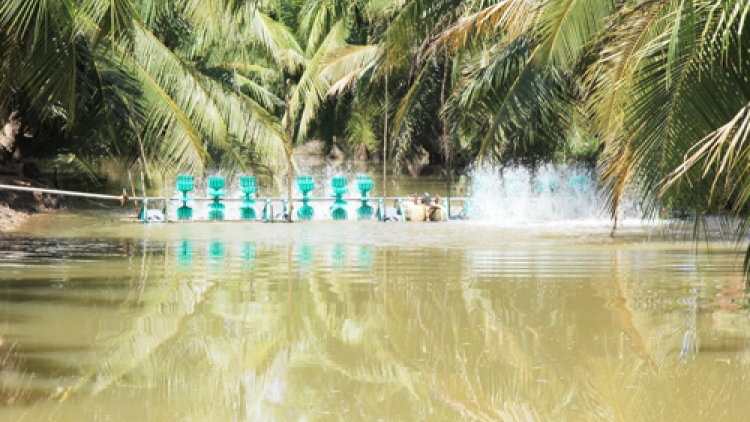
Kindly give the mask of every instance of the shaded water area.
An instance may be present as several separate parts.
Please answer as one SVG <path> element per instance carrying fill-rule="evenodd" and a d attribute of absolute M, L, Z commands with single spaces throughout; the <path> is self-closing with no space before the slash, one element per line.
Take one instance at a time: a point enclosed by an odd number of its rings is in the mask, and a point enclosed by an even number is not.
<path fill-rule="evenodd" d="M 0 237 L 0 419 L 6 421 L 439 421 L 745 421 L 750 409 L 745 391 L 750 370 L 750 318 L 738 253 L 725 245 L 666 240 L 636 220 L 624 223 L 615 239 L 609 237 L 610 222 L 596 219 L 499 224 L 493 221 L 398 223 L 317 221 L 289 224 L 239 223 L 235 222 L 157 225 L 120 223 L 120 210 L 45 215 L 11 236 Z"/>

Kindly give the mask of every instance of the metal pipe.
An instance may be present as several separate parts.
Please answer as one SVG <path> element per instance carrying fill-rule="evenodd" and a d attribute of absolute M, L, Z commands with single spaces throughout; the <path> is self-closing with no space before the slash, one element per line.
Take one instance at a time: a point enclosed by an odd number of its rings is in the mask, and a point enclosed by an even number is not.
<path fill-rule="evenodd" d="M 87 197 L 85 198 L 105 199 L 122 200 L 122 196 L 98 194 L 82 192 L 42 188 L 8 185 L 0 184 L 0 189 L 30 192 L 38 192 L 64 196 Z M 164 198 L 133 197 L 128 200 L 161 199 Z"/>
<path fill-rule="evenodd" d="M 414 197 L 369 197 L 368 200 L 379 199 L 387 200 L 410 199 Z M 308 197 L 309 202 L 330 202 L 335 200 L 335 198 L 318 198 Z M 255 198 L 258 199 L 267 199 L 276 202 L 280 202 L 289 199 L 285 197 L 271 197 L 267 198 Z M 244 198 L 222 198 L 222 202 L 237 202 L 244 201 Z M 206 198 L 192 198 L 189 200 L 196 202 L 206 202 L 211 201 L 214 199 Z M 362 197 L 342 197 L 342 200 L 349 201 L 358 201 L 362 200 Z M 468 197 L 451 197 L 450 201 L 465 201 L 469 199 Z M 302 202 L 304 198 L 301 197 L 292 199 L 297 202 Z M 169 198 L 169 201 L 181 201 L 181 198 Z M 164 199 L 162 198 L 152 198 L 155 199 Z M 146 199 L 152 199 L 151 197 Z"/>

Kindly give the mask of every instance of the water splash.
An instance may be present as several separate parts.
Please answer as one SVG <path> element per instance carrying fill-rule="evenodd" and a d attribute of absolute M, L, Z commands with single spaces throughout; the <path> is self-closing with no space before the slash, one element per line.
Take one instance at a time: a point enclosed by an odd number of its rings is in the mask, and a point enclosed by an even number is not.
<path fill-rule="evenodd" d="M 515 224 L 525 222 L 594 221 L 611 220 L 606 212 L 604 195 L 597 187 L 597 174 L 592 170 L 584 167 L 546 164 L 533 168 L 524 166 L 486 167 L 472 171 L 470 176 L 473 180 L 471 199 L 470 217 L 474 220 L 495 222 L 505 224 Z M 630 205 L 622 211 L 622 218 L 639 218 L 640 212 L 632 206 L 632 201 L 625 201 Z"/>

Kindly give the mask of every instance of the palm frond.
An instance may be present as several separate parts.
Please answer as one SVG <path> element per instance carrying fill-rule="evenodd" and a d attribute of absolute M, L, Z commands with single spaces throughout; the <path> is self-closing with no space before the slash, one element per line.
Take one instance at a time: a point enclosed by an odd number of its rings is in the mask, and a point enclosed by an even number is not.
<path fill-rule="evenodd" d="M 123 58 L 130 66 L 144 86 L 144 91 L 151 104 L 162 104 L 167 107 L 154 109 L 150 116 L 149 131 L 144 133 L 144 140 L 159 148 L 153 151 L 169 152 L 165 155 L 157 155 L 169 162 L 178 163 L 184 161 L 190 166 L 198 169 L 203 168 L 208 157 L 204 137 L 214 141 L 225 139 L 227 135 L 226 123 L 212 98 L 212 94 L 195 71 L 161 43 L 143 27 L 137 26 L 135 42 L 134 55 L 123 54 Z"/>
<path fill-rule="evenodd" d="M 428 78 L 429 80 L 429 66 L 425 66 L 417 75 L 406 93 L 400 100 L 393 119 L 393 125 L 391 131 L 393 135 L 392 149 L 396 151 L 393 155 L 395 163 L 401 164 L 413 157 L 416 153 L 415 149 L 416 145 L 414 141 L 413 130 L 414 116 L 419 114 L 417 110 L 426 105 L 421 98 L 429 89 Z"/>
<path fill-rule="evenodd" d="M 267 87 L 249 78 L 247 78 L 237 73 L 234 73 L 235 85 L 261 105 L 267 110 L 271 110 L 283 106 L 283 101 L 279 98 Z"/>
<path fill-rule="evenodd" d="M 690 148 L 681 164 L 669 174 L 660 192 L 662 194 L 685 176 L 690 169 L 703 161 L 701 177 L 706 177 L 713 173 L 713 178 L 711 188 L 712 193 L 716 189 L 719 179 L 722 175 L 731 174 L 739 176 L 746 176 L 747 170 L 744 164 L 750 156 L 750 149 L 747 142 L 750 135 L 750 103 L 742 107 L 736 115 L 727 123 L 702 139 Z M 738 184 L 737 188 L 744 190 L 748 187 Z M 742 197 L 747 197 L 747 193 L 743 193 Z"/>
<path fill-rule="evenodd" d="M 331 30 L 308 63 L 291 97 L 287 114 L 297 126 L 296 136 L 297 142 L 302 142 L 316 111 L 328 91 L 331 83 L 321 72 L 326 68 L 325 61 L 327 57 L 340 48 L 346 45 L 345 41 L 348 31 L 344 22 L 340 20 Z M 337 68 L 333 64 L 332 73 Z"/>
<path fill-rule="evenodd" d="M 538 54 L 538 60 L 560 66 L 568 67 L 575 62 L 592 37 L 600 32 L 604 25 L 605 19 L 615 8 L 615 0 L 553 0 L 546 3 L 540 13 L 537 35 L 541 38 Z"/>
<path fill-rule="evenodd" d="M 662 19 L 671 11 L 669 1 L 643 1 L 631 9 L 627 9 L 618 14 L 608 33 L 598 60 L 592 66 L 584 77 L 584 82 L 591 94 L 588 104 L 594 118 L 592 124 L 596 132 L 606 134 L 615 134 L 621 129 L 623 109 L 628 100 L 628 91 L 633 78 L 641 65 L 643 57 L 642 50 L 655 38 L 660 35 Z"/>
<path fill-rule="evenodd" d="M 13 38 L 25 43 L 30 43 L 32 48 L 45 47 L 52 47 L 46 44 L 51 41 L 50 35 L 57 30 L 72 26 L 74 16 L 70 13 L 76 9 L 70 0 L 53 1 L 41 0 L 8 0 L 0 4 L 0 26 Z M 68 31 L 68 42 L 72 34 Z M 67 31 L 61 31 L 64 35 Z"/>
<path fill-rule="evenodd" d="M 80 11 L 87 19 L 91 19 L 97 26 L 98 30 L 93 39 L 92 43 L 95 47 L 103 37 L 108 37 L 121 43 L 132 44 L 134 37 L 132 22 L 141 20 L 135 7 L 132 0 L 85 0 Z"/>
<path fill-rule="evenodd" d="M 346 13 L 345 2 L 330 0 L 309 0 L 304 2 L 300 18 L 300 27 L 299 29 L 302 40 L 306 40 L 305 44 L 305 57 L 312 57 L 319 47 L 322 42 L 335 24 L 346 17 Z"/>
<path fill-rule="evenodd" d="M 491 50 L 477 53 L 466 65 L 465 73 L 448 105 L 448 111 L 453 117 L 457 132 L 470 131 L 481 134 L 477 150 L 477 158 L 480 162 L 488 158 L 504 162 L 514 156 L 540 159 L 537 154 L 548 155 L 561 140 L 561 133 L 567 133 L 570 125 L 570 100 L 554 73 L 547 73 L 538 65 L 528 39 L 522 36 L 510 43 L 499 51 Z M 471 130 L 472 126 L 480 129 Z"/>
<path fill-rule="evenodd" d="M 538 9 L 534 0 L 505 0 L 471 13 L 461 18 L 442 33 L 442 42 L 453 52 L 481 45 L 488 39 L 493 39 L 500 32 L 506 40 L 516 39 L 525 34 L 531 29 L 536 17 Z"/>
<path fill-rule="evenodd" d="M 740 82 L 729 68 L 713 68 L 707 63 L 705 51 L 713 47 L 698 36 L 703 28 L 679 23 L 675 20 L 693 20 L 679 10 L 657 7 L 655 12 L 659 17 L 648 33 L 649 39 L 636 52 L 638 67 L 628 77 L 626 84 L 628 96 L 622 96 L 621 128 L 615 132 L 610 132 L 603 163 L 605 191 L 609 194 L 608 209 L 616 216 L 621 196 L 629 185 L 636 187 L 646 215 L 655 216 L 659 207 L 659 198 L 655 195 L 660 181 L 681 164 L 684 155 L 691 146 L 731 118 L 727 113 L 734 103 L 738 108 L 747 103 L 741 91 L 732 92 L 727 88 Z M 708 187 L 700 177 L 691 177 L 692 189 L 680 189 L 672 192 L 695 205 L 711 207 L 717 205 L 716 198 L 700 200 Z M 728 92 L 720 99 L 715 98 L 715 92 Z M 682 40 L 675 43 L 675 31 Z"/>
<path fill-rule="evenodd" d="M 265 14 L 253 7 L 248 6 L 248 18 L 247 25 L 253 37 L 251 41 L 270 55 L 278 65 L 290 72 L 296 72 L 305 61 L 302 51 L 295 38 L 286 26 L 272 19 Z"/>
<path fill-rule="evenodd" d="M 347 45 L 331 52 L 324 61 L 321 76 L 327 80 L 331 85 L 326 94 L 330 96 L 340 94 L 345 90 L 353 86 L 363 71 L 376 64 L 380 51 L 376 45 L 359 46 Z"/>
<path fill-rule="evenodd" d="M 369 109 L 355 110 L 347 121 L 346 132 L 347 142 L 352 146 L 363 145 L 370 151 L 377 149 L 379 137 L 375 133 L 372 118 L 373 115 Z M 379 115 L 382 113 L 378 113 L 374 115 Z"/>

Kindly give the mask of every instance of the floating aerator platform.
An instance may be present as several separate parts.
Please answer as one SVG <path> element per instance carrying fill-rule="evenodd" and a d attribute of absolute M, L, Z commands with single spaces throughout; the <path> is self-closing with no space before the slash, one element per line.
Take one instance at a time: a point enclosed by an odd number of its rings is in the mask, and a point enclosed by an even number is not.
<path fill-rule="evenodd" d="M 171 221 L 223 221 L 229 218 L 244 221 L 262 220 L 268 222 L 286 218 L 290 207 L 289 198 L 283 197 L 258 199 L 259 187 L 255 176 L 242 176 L 238 178 L 238 187 L 239 195 L 228 195 L 227 182 L 223 176 L 209 176 L 206 182 L 206 197 L 202 198 L 189 197 L 190 192 L 196 191 L 196 181 L 193 176 L 184 174 L 177 177 L 176 188 L 181 194 L 173 199 L 159 198 L 141 198 L 145 200 L 155 200 L 174 201 L 178 203 Z M 313 197 L 312 193 L 316 186 L 313 176 L 303 175 L 297 177 L 297 186 L 302 196 L 291 199 L 302 203 L 293 216 L 300 221 L 310 221 L 316 217 L 316 209 L 313 202 L 327 202 L 330 206 L 330 218 L 337 221 L 348 220 L 350 212 L 356 213 L 357 220 L 397 221 L 401 220 L 422 221 L 437 221 L 435 216 L 440 215 L 442 221 L 444 214 L 434 213 L 436 208 L 445 209 L 445 203 L 418 204 L 410 198 L 406 200 L 399 197 L 370 197 L 374 184 L 371 175 L 359 175 L 356 179 L 356 186 L 360 197 L 345 197 L 349 191 L 347 176 L 337 176 L 330 179 L 331 193 L 330 197 Z M 419 218 L 419 211 L 423 208 L 431 213 L 431 217 Z M 350 201 L 359 201 L 359 206 L 349 208 Z M 392 201 L 393 207 L 386 207 L 386 201 Z M 144 216 L 140 216 L 139 221 L 147 221 Z M 467 198 L 453 198 L 464 202 Z M 262 209 L 258 208 L 259 203 L 263 205 Z M 323 208 L 317 207 L 318 213 Z M 369 202 L 376 201 L 376 205 Z M 195 203 L 206 204 L 200 206 Z M 274 208 L 281 211 L 274 212 Z"/>

